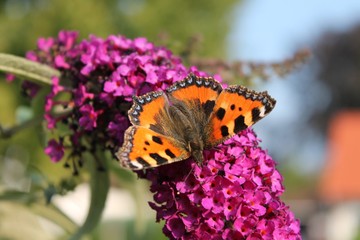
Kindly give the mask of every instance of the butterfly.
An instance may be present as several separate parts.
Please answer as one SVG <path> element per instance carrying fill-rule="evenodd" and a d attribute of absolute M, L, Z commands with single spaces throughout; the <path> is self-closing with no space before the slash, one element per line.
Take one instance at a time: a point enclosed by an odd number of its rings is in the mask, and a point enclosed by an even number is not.
<path fill-rule="evenodd" d="M 266 92 L 257 92 L 236 84 L 223 89 L 220 83 L 211 77 L 200 77 L 190 73 L 186 78 L 173 84 L 164 91 L 154 91 L 138 97 L 133 96 L 133 104 L 128 113 L 129 118 L 132 125 L 125 132 L 123 145 L 116 154 L 122 166 L 134 170 L 146 169 L 187 159 L 192 156 L 198 165 L 203 164 L 203 150 L 212 148 L 252 125 L 265 116 L 274 108 L 276 101 Z"/>

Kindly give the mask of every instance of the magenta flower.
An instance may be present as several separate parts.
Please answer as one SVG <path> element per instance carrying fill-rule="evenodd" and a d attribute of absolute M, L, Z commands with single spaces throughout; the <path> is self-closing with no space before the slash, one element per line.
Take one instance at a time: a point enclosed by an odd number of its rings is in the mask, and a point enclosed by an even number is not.
<path fill-rule="evenodd" d="M 53 139 L 49 141 L 47 146 L 45 149 L 45 153 L 50 156 L 50 158 L 53 162 L 57 162 L 61 160 L 64 154 L 64 146 L 62 145 L 62 141 L 58 142 L 55 140 Z"/>
<path fill-rule="evenodd" d="M 69 69 L 70 67 L 70 66 L 66 61 L 64 56 L 58 55 L 57 55 L 54 60 L 56 61 L 54 62 L 56 67 L 58 68 Z"/>
<path fill-rule="evenodd" d="M 79 120 L 79 123 L 85 130 L 90 131 L 97 127 L 97 119 L 99 114 L 101 114 L 101 112 L 96 112 L 92 106 L 88 104 L 87 105 L 83 105 L 80 109 L 81 116 Z"/>
<path fill-rule="evenodd" d="M 78 87 L 73 93 L 73 94 L 75 105 L 80 106 L 81 106 L 88 100 L 90 100 L 94 98 L 94 94 L 92 93 L 87 92 L 85 85 L 81 84 L 80 83 Z"/>
<path fill-rule="evenodd" d="M 11 74 L 7 74 L 6 76 L 6 80 L 7 82 L 11 82 L 15 79 L 15 75 Z"/>
<path fill-rule="evenodd" d="M 127 127 L 130 123 L 127 117 L 124 116 L 120 114 L 117 114 L 112 121 L 111 120 L 108 126 L 107 131 L 107 132 L 111 138 L 115 139 L 114 141 L 117 143 L 122 143 L 124 139 L 124 134 Z"/>
<path fill-rule="evenodd" d="M 192 159 L 163 166 L 149 170 L 145 173 L 137 173 L 142 177 L 151 180 L 151 190 L 154 194 L 154 201 L 149 204 L 157 213 L 157 220 L 165 220 L 163 231 L 169 239 L 301 239 L 300 232 L 300 224 L 279 197 L 283 192 L 282 179 L 275 167 L 275 163 L 267 153 L 258 146 L 259 141 L 251 129 L 247 129 L 216 148 L 204 153 L 205 161 L 202 168 L 195 164 Z M 188 173 L 194 169 L 192 173 L 187 177 Z"/>
<path fill-rule="evenodd" d="M 54 45 L 54 39 L 52 38 L 42 38 L 38 39 L 38 48 L 43 51 L 46 52 L 50 52 L 51 47 Z"/>
<path fill-rule="evenodd" d="M 116 97 L 123 96 L 129 99 L 132 95 L 134 91 L 134 89 L 131 85 L 127 84 L 127 80 L 128 81 L 126 76 L 130 73 L 130 69 L 127 65 L 122 65 L 117 68 L 108 81 L 105 82 L 104 87 L 104 92 L 109 93 Z"/>

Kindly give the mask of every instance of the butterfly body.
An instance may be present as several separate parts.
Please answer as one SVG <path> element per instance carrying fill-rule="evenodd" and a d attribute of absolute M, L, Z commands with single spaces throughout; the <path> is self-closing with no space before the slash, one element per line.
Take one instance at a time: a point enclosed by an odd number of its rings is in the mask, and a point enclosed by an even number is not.
<path fill-rule="evenodd" d="M 212 148 L 242 130 L 250 126 L 263 117 L 273 109 L 275 102 L 266 92 L 258 93 L 241 86 L 231 86 L 223 90 L 220 84 L 212 78 L 197 77 L 191 74 L 187 78 L 172 85 L 165 92 L 161 91 L 152 92 L 139 97 L 134 97 L 133 107 L 129 111 L 129 117 L 133 126 L 129 127 L 125 133 L 124 144 L 117 153 L 121 165 L 134 170 L 152 167 L 186 159 L 192 156 L 199 166 L 203 161 L 203 150 Z"/>
<path fill-rule="evenodd" d="M 193 101 L 189 102 L 187 106 L 183 102 L 172 99 L 172 105 L 168 105 L 159 115 L 158 120 L 160 126 L 167 126 L 162 129 L 158 129 L 154 126 L 154 130 L 162 133 L 167 136 L 171 136 L 176 139 L 177 145 L 190 153 L 198 164 L 201 164 L 203 160 L 202 152 L 208 145 L 206 141 L 212 130 L 211 125 L 208 124 L 209 118 L 202 109 L 202 107 L 199 102 Z"/>

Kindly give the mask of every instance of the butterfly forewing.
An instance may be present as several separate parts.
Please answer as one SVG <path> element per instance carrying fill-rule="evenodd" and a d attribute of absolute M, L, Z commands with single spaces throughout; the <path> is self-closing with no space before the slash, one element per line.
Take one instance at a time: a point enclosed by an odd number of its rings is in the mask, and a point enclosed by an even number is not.
<path fill-rule="evenodd" d="M 210 115 L 215 104 L 217 98 L 222 90 L 221 85 L 217 81 L 210 77 L 198 77 L 191 74 L 182 81 L 177 82 L 167 89 L 167 93 L 170 95 L 170 99 L 174 99 L 185 102 L 186 105 L 190 107 L 194 106 L 193 102 L 198 100 L 207 115 Z"/>
<path fill-rule="evenodd" d="M 157 124 L 155 116 L 158 115 L 161 110 L 168 104 L 167 101 L 168 101 L 163 91 L 157 91 L 151 92 L 146 94 L 139 97 L 133 97 L 133 105 L 129 111 L 128 115 L 129 115 L 130 120 L 133 125 L 148 127 Z"/>
<path fill-rule="evenodd" d="M 213 128 L 212 136 L 208 140 L 207 146 L 215 146 L 239 132 L 254 124 L 256 122 L 262 118 L 272 110 L 275 104 L 275 100 L 273 99 L 265 92 L 260 93 L 253 91 L 241 86 L 231 86 L 228 88 L 223 90 L 217 99 L 210 119 L 210 123 Z"/>
<path fill-rule="evenodd" d="M 117 156 L 122 166 L 136 170 L 153 167 L 178 161 L 188 158 L 191 154 L 179 147 L 176 140 L 153 131 L 149 128 L 137 126 L 132 126 L 126 130 L 124 144 L 121 149 L 117 152 Z"/>

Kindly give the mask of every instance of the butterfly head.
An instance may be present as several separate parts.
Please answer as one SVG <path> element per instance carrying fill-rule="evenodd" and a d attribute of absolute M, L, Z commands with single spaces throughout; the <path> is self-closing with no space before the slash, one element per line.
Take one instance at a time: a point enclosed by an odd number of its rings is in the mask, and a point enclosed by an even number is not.
<path fill-rule="evenodd" d="M 198 166 L 201 166 L 203 162 L 203 155 L 204 145 L 202 141 L 198 138 L 199 139 L 194 139 L 194 140 L 189 142 L 188 147 L 189 151 L 193 157 Z"/>

